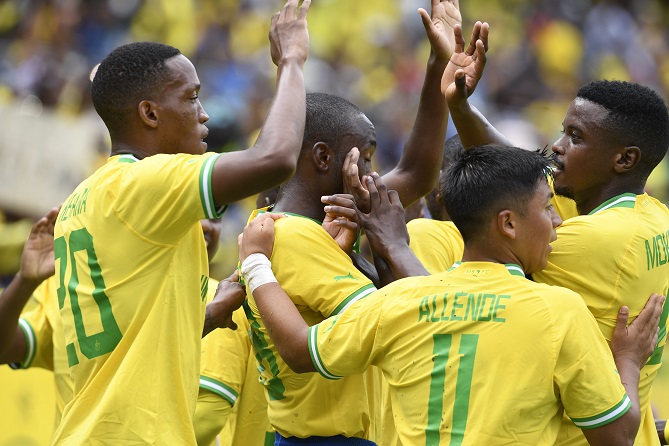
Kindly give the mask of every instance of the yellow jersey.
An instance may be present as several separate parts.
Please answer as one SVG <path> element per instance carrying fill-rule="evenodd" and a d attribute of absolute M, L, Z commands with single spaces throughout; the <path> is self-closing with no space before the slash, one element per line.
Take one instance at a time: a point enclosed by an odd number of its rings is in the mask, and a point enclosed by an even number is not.
<path fill-rule="evenodd" d="M 607 340 L 611 339 L 619 308 L 624 305 L 630 307 L 630 320 L 637 316 L 652 293 L 668 294 L 669 290 L 669 211 L 666 206 L 648 195 L 623 194 L 606 201 L 587 215 L 575 217 L 565 221 L 557 230 L 557 240 L 552 243 L 553 250 L 548 259 L 548 266 L 542 271 L 532 275 L 537 282 L 567 287 L 580 294 L 591 312 L 595 317 L 602 333 Z M 657 348 L 641 372 L 639 394 L 642 419 L 635 445 L 659 445 L 650 405 L 652 383 L 661 364 L 662 353 L 666 339 L 666 326 L 669 305 L 665 305 L 660 322 L 660 332 Z M 587 445 L 586 438 L 566 420 L 558 444 L 573 445 Z"/>
<path fill-rule="evenodd" d="M 169 155 L 161 154 L 138 160 L 131 155 L 115 156 L 77 187 L 60 210 L 54 229 L 57 293 L 64 332 L 66 356 L 74 386 L 74 397 L 66 407 L 60 424 L 53 437 L 53 444 L 196 444 L 192 421 L 198 390 L 200 344 L 208 279 L 208 265 L 205 245 L 199 220 L 221 216 L 214 206 L 210 175 L 218 154 L 192 155 Z"/>
<path fill-rule="evenodd" d="M 220 446 L 246 445 L 251 446 L 264 446 L 266 439 L 270 437 L 273 445 L 274 437 L 267 416 L 267 404 L 262 387 L 259 382 L 249 336 L 250 327 L 245 315 L 244 311 L 241 307 L 233 313 L 233 320 L 238 326 L 237 330 L 217 329 L 208 334 L 202 341 L 201 353 L 200 390 L 194 420 L 195 433 L 199 445 L 210 445 L 220 432 Z M 209 302 L 213 298 L 218 282 L 213 279 L 209 279 Z"/>
<path fill-rule="evenodd" d="M 430 274 L 433 274 L 445 271 L 452 267 L 455 262 L 461 261 L 464 249 L 464 244 L 460 232 L 452 221 L 441 221 L 421 218 L 412 220 L 407 224 L 407 228 L 410 238 L 410 247 L 413 252 Z"/>
<path fill-rule="evenodd" d="M 395 423 L 402 443 L 409 445 L 481 445 L 485 444 L 552 445 L 560 428 L 564 409 L 581 428 L 599 427 L 619 418 L 632 406 L 619 379 L 611 353 L 593 318 L 577 294 L 567 289 L 538 284 L 526 279 L 520 266 L 485 262 L 455 263 L 451 270 L 430 276 L 403 279 L 386 286 L 343 314 L 328 319 L 309 328 L 309 348 L 315 368 L 326 378 L 331 379 L 362 372 L 372 365 L 380 366 L 390 385 Z"/>
<path fill-rule="evenodd" d="M 268 402 L 268 414 L 270 422 L 277 432 L 286 437 L 334 436 L 339 435 L 369 439 L 374 436 L 370 407 L 378 402 L 373 400 L 378 392 L 368 374 L 355 376 L 336 382 L 325 379 L 316 373 L 296 374 L 287 366 L 278 353 L 261 319 L 251 292 L 247 289 L 248 298 L 244 306 L 251 328 L 251 340 L 258 364 L 261 382 L 265 389 Z M 271 259 L 273 272 L 285 291 L 297 307 L 307 324 L 314 325 L 332 315 L 340 314 L 375 290 L 373 283 L 356 269 L 349 257 L 322 227 L 319 221 L 289 213 L 288 217 L 276 220 L 274 247 Z M 250 217 L 255 218 L 257 210 Z"/>

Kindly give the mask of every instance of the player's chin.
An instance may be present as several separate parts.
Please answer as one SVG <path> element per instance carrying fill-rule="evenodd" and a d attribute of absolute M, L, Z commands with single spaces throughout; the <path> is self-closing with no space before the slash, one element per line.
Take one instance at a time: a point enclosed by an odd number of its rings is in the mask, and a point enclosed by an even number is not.
<path fill-rule="evenodd" d="M 199 153 L 204 154 L 207 150 L 208 146 L 206 142 L 205 141 L 201 141 L 200 144 L 200 146 L 201 152 Z"/>

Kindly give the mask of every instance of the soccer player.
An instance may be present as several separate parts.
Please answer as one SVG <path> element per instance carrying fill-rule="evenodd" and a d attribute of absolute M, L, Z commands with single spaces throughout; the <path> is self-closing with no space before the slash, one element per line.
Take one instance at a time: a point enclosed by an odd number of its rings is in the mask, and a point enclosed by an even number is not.
<path fill-rule="evenodd" d="M 552 194 L 546 178 L 549 162 L 539 154 L 509 147 L 482 146 L 469 151 L 450 169 L 443 188 L 448 211 L 465 239 L 463 260 L 448 271 L 430 276 L 398 280 L 361 301 L 346 312 L 309 327 L 272 274 L 267 256 L 271 255 L 275 221 L 268 217 L 249 223 L 240 242 L 241 269 L 281 355 L 296 372 L 317 371 L 329 380 L 364 371 L 371 365 L 379 365 L 390 384 L 397 429 L 404 444 L 498 444 L 553 445 L 560 428 L 563 409 L 581 427 L 592 445 L 632 445 L 639 421 L 638 389 L 639 371 L 655 347 L 663 297 L 653 295 L 638 320 L 627 328 L 627 308 L 621 309 L 611 347 L 615 360 L 580 296 L 570 290 L 531 282 L 524 275 L 544 268 L 560 219 L 549 204 Z M 373 208 L 401 205 L 395 193 L 379 194 L 371 178 L 367 179 Z M 401 248 L 402 242 L 388 242 Z"/>
<path fill-rule="evenodd" d="M 198 446 L 208 446 L 213 444 L 220 432 L 220 446 L 243 444 L 251 446 L 264 446 L 267 439 L 275 439 L 267 417 L 267 405 L 262 386 L 258 383 L 255 357 L 252 351 L 248 333 L 250 327 L 243 309 L 239 308 L 232 314 L 232 320 L 236 326 L 236 330 L 214 330 L 202 339 L 201 350 L 200 386 L 193 423 Z M 210 263 L 216 252 L 221 229 L 221 219 L 201 220 Z M 238 282 L 238 276 L 236 272 L 219 286 L 245 290 Z M 228 292 L 217 288 L 218 282 L 210 277 L 208 301 L 214 297 L 214 290 L 219 294 Z M 234 289 L 228 291 L 235 293 Z"/>
<path fill-rule="evenodd" d="M 311 93 L 307 95 L 307 114 L 303 144 L 295 176 L 281 186 L 276 202 L 271 211 L 291 215 L 277 225 L 276 248 L 273 253 L 277 274 L 305 320 L 311 324 L 340 313 L 375 289 L 374 284 L 355 267 L 349 255 L 356 236 L 325 214 L 320 197 L 343 192 L 342 167 L 352 147 L 358 147 L 360 155 L 360 169 L 363 173 L 371 170 L 371 158 L 376 148 L 376 135 L 372 123 L 356 106 L 341 98 L 327 94 Z M 338 444 L 370 444 L 372 440 L 382 441 L 382 429 L 376 424 L 374 407 L 382 403 L 376 398 L 380 391 L 378 373 L 353 376 L 334 384 L 315 374 L 302 376 L 295 375 L 279 356 L 260 318 L 253 299 L 244 304 L 252 328 L 252 342 L 259 359 L 260 380 L 265 387 L 269 405 L 268 413 L 271 424 L 277 431 L 276 444 L 328 441 Z M 438 93 L 441 78 L 453 51 L 452 27 L 461 21 L 456 2 L 433 0 L 431 16 L 421 9 L 421 15 L 432 49 L 416 121 L 398 166 L 385 176 L 386 181 L 398 189 L 405 204 L 410 204 L 433 188 L 442 154 L 447 120 L 445 103 Z M 485 58 L 483 42 L 468 49 L 480 63 Z M 474 29 L 474 41 L 485 38 L 479 22 Z"/>
<path fill-rule="evenodd" d="M 669 144 L 669 115 L 666 104 L 657 93 L 639 84 L 619 81 L 593 81 L 581 87 L 566 113 L 563 123 L 563 134 L 552 147 L 555 166 L 554 187 L 555 193 L 573 199 L 580 215 L 566 220 L 558 229 L 558 237 L 545 269 L 533 275 L 534 280 L 553 285 L 565 286 L 579 293 L 594 316 L 605 338 L 610 341 L 616 322 L 616 309 L 624 305 L 629 307 L 631 316 L 636 317 L 645 303 L 640 296 L 669 292 L 669 267 L 668 258 L 669 212 L 666 206 L 644 192 L 645 182 L 652 171 L 666 155 Z M 466 75 L 458 71 L 452 79 L 444 77 L 442 88 L 448 100 L 454 121 L 465 147 L 490 142 L 507 141 L 466 101 L 482 74 L 482 70 L 471 70 Z M 639 390 L 642 421 L 635 445 L 657 445 L 658 440 L 650 405 L 651 386 L 659 368 L 666 337 L 666 326 L 669 309 L 666 305 L 660 321 L 660 338 L 656 349 L 643 371 Z M 586 440 L 574 424 L 565 419 L 558 444 L 583 445 Z"/>
<path fill-rule="evenodd" d="M 54 372 L 55 395 L 56 405 L 55 428 L 59 424 L 64 407 L 73 397 L 73 384 L 69 374 L 62 322 L 59 314 L 54 269 L 54 250 L 53 227 L 59 208 L 54 208 L 34 225 L 24 247 L 21 271 L 15 275 L 11 285 L 0 296 L 0 364 L 8 364 L 12 369 L 43 368 Z M 220 233 L 221 219 L 202 219 L 201 224 L 208 255 L 210 262 L 215 253 Z M 218 290 L 219 297 L 225 295 L 227 299 L 242 299 L 246 292 L 237 282 L 237 273 L 223 282 L 227 288 Z M 238 309 L 233 316 L 233 326 L 240 323 L 248 325 L 242 311 Z M 208 302 L 214 297 L 218 282 L 210 278 Z M 36 303 L 28 310 L 21 311 L 31 297 Z M 221 333 L 240 333 L 226 330 L 217 330 L 212 336 L 217 336 Z M 235 336 L 245 338 L 248 345 L 247 329 Z"/>
<path fill-rule="evenodd" d="M 208 265 L 199 219 L 219 217 L 227 204 L 285 181 L 294 171 L 304 130 L 305 96 L 302 68 L 308 54 L 307 12 L 311 1 L 288 0 L 282 10 L 273 16 L 270 34 L 272 60 L 278 65 L 277 91 L 256 144 L 248 150 L 222 154 L 205 154 L 208 117 L 198 99 L 200 84 L 193 64 L 175 48 L 155 43 L 134 43 L 117 48 L 102 61 L 92 82 L 92 102 L 110 132 L 113 153 L 107 163 L 77 187 L 61 210 L 55 225 L 55 250 L 58 296 L 65 337 L 68 364 L 74 384 L 74 399 L 66 406 L 61 423 L 53 436 L 53 444 L 111 443 L 196 444 L 192 421 L 198 391 L 200 344 L 208 279 Z M 217 320 L 222 313 L 228 320 L 233 309 L 215 301 L 207 307 L 207 320 Z M 204 332 L 212 325 L 205 320 Z"/>

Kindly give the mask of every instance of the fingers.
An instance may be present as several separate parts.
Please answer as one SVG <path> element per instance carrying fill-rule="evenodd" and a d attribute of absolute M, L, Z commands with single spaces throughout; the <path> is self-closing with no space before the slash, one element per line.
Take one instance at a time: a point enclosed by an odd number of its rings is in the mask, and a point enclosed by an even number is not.
<path fill-rule="evenodd" d="M 435 33 L 434 24 L 433 24 L 430 16 L 425 9 L 419 7 L 418 12 L 421 18 L 422 22 L 427 34 L 429 35 Z"/>
<path fill-rule="evenodd" d="M 481 40 L 482 41 L 484 46 L 484 49 L 487 53 L 488 49 L 489 24 L 487 22 L 483 22 L 481 26 L 479 37 L 477 40 Z"/>
<path fill-rule="evenodd" d="M 399 194 L 394 190 L 389 190 L 388 193 L 390 204 L 394 206 L 398 205 L 403 207 L 402 203 L 399 197 Z"/>
<path fill-rule="evenodd" d="M 321 197 L 321 201 L 325 204 L 346 207 L 352 209 L 356 206 L 353 200 L 353 196 L 350 194 L 336 194 L 331 196 L 325 196 Z"/>
<path fill-rule="evenodd" d="M 472 29 L 472 34 L 466 51 L 465 51 L 467 55 L 473 55 L 476 49 L 476 43 L 479 39 L 479 36 L 481 31 L 482 23 L 478 20 L 474 25 Z"/>
<path fill-rule="evenodd" d="M 459 10 L 459 0 L 450 0 L 450 4 L 451 2 L 455 8 Z"/>
<path fill-rule="evenodd" d="M 355 221 L 357 214 L 355 208 L 352 208 L 340 206 L 331 206 L 329 205 L 324 207 L 324 211 L 328 214 L 334 215 L 334 216 L 347 219 L 351 221 Z"/>
<path fill-rule="evenodd" d="M 389 202 L 388 192 L 387 188 L 385 184 L 377 172 L 373 172 L 372 175 L 375 187 L 377 188 L 379 195 L 380 204 L 383 206 L 388 204 Z"/>
<path fill-rule="evenodd" d="M 476 61 L 476 70 L 480 73 L 482 72 L 485 66 L 487 60 L 486 51 L 485 47 L 482 40 L 477 40 L 476 43 L 476 57 L 475 55 Z"/>
<path fill-rule="evenodd" d="M 622 306 L 619 310 L 617 317 L 616 323 L 615 330 L 625 332 L 627 329 L 627 323 L 629 316 L 629 308 L 626 306 Z"/>
<path fill-rule="evenodd" d="M 295 17 L 295 15 L 297 11 L 299 0 L 288 0 L 284 6 L 281 11 L 281 18 L 284 19 L 287 17 L 290 18 Z"/>
<path fill-rule="evenodd" d="M 297 17 L 301 20 L 305 20 L 311 4 L 311 0 L 304 0 L 299 10 Z"/>
<path fill-rule="evenodd" d="M 455 74 L 455 83 L 456 89 L 461 97 L 467 98 L 467 91 L 466 78 L 465 71 L 461 69 L 458 69 Z"/>
<path fill-rule="evenodd" d="M 455 40 L 455 50 L 454 54 L 460 53 L 464 52 L 464 47 L 465 43 L 462 32 L 462 28 L 460 24 L 455 24 L 454 28 L 453 28 Z"/>
<path fill-rule="evenodd" d="M 237 269 L 235 269 L 233 273 L 228 277 L 225 279 L 224 280 L 229 282 L 233 282 L 234 283 L 239 281 L 239 273 Z M 241 241 L 242 234 L 240 234 L 238 238 L 238 242 Z"/>

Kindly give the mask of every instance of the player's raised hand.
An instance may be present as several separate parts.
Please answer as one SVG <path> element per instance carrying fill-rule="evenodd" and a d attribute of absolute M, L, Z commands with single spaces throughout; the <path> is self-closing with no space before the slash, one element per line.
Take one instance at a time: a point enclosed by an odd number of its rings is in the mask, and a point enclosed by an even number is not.
<path fill-rule="evenodd" d="M 644 308 L 628 327 L 629 307 L 623 306 L 619 311 L 617 321 L 610 344 L 611 350 L 617 362 L 621 360 L 631 360 L 640 369 L 645 365 L 657 344 L 659 328 L 659 321 L 662 311 L 665 297 L 654 293 L 648 300 Z"/>
<path fill-rule="evenodd" d="M 55 273 L 54 261 L 54 226 L 60 207 L 55 207 L 49 211 L 47 215 L 38 220 L 32 228 L 23 250 L 20 273 L 24 279 L 35 282 L 41 282 Z"/>
<path fill-rule="evenodd" d="M 443 74 L 441 86 L 442 93 L 446 97 L 450 109 L 455 109 L 462 105 L 474 91 L 483 73 L 486 61 L 486 53 L 488 46 L 489 25 L 485 22 L 481 23 L 477 21 L 473 28 L 471 38 L 466 50 L 461 25 L 454 25 L 455 50 Z"/>
<path fill-rule="evenodd" d="M 369 212 L 370 207 L 369 198 L 369 192 L 362 183 L 359 175 L 360 167 L 358 164 L 360 154 L 358 148 L 353 147 L 349 152 L 345 158 L 342 169 L 342 173 L 344 182 L 344 191 L 348 194 L 352 195 L 355 203 L 356 207 L 364 212 Z"/>
<path fill-rule="evenodd" d="M 456 44 L 454 34 L 454 28 L 456 24 L 461 26 L 462 20 L 459 8 L 459 0 L 431 0 L 431 12 L 429 15 L 426 10 L 422 8 L 417 9 L 420 15 L 434 54 L 437 59 L 448 63 L 455 50 Z"/>
<path fill-rule="evenodd" d="M 272 17 L 269 36 L 270 42 L 271 56 L 274 63 L 278 66 L 282 61 L 289 60 L 295 60 L 302 64 L 306 61 L 309 51 L 309 35 L 307 25 L 307 14 L 312 0 L 303 0 L 300 6 L 300 0 L 288 0 L 283 8 Z"/>

